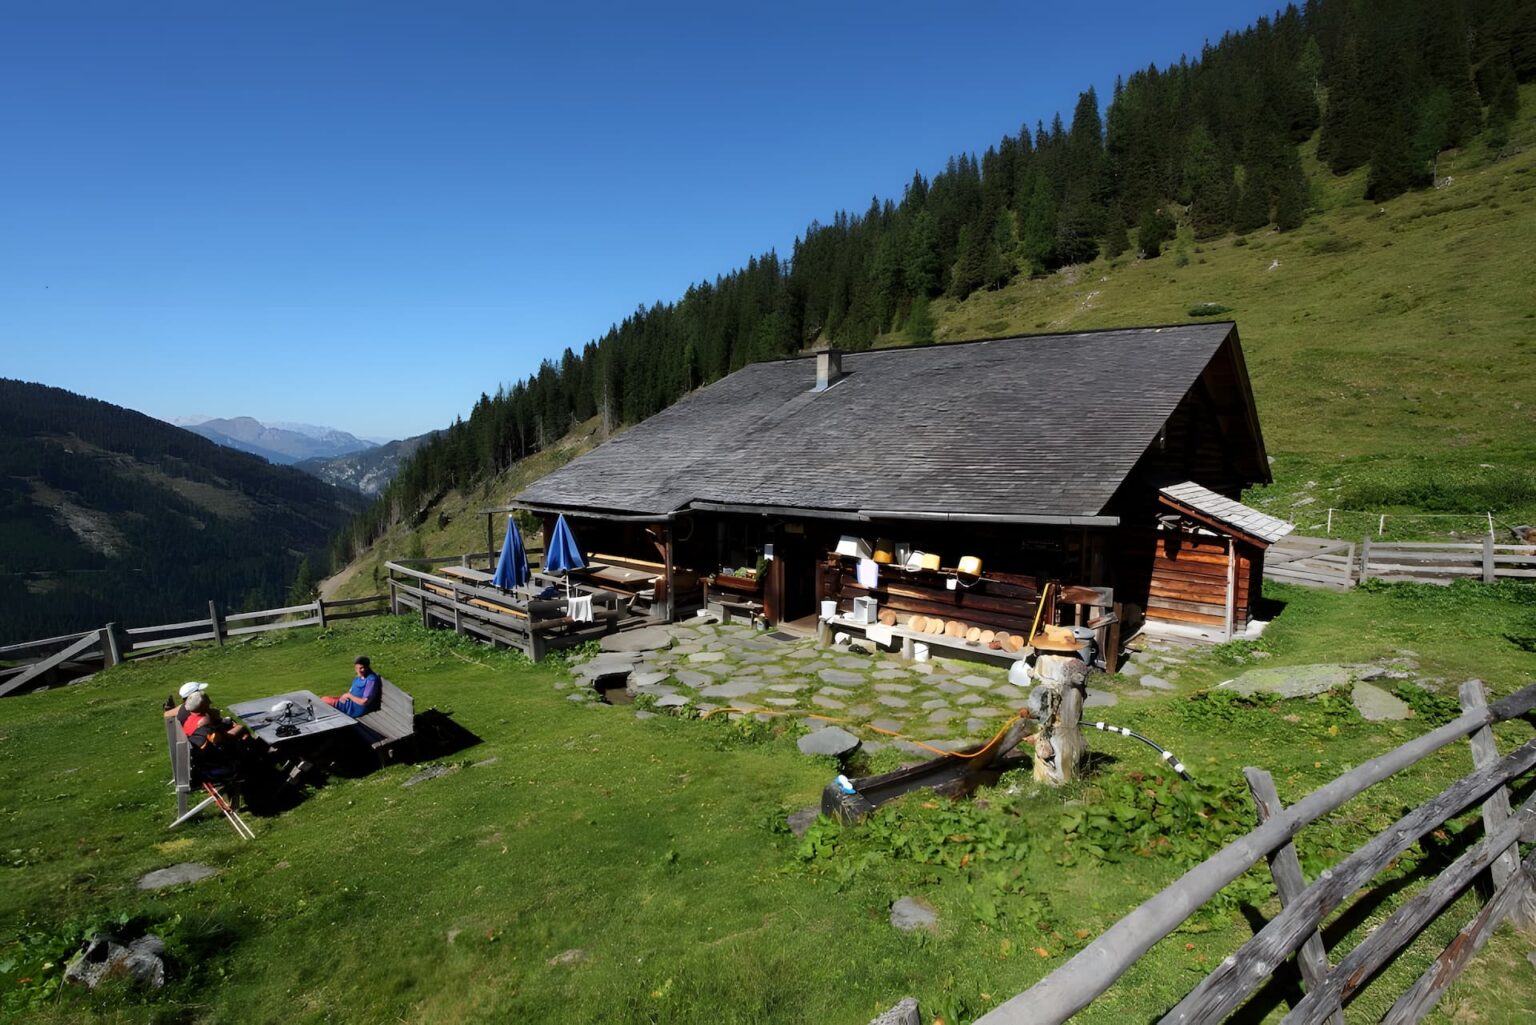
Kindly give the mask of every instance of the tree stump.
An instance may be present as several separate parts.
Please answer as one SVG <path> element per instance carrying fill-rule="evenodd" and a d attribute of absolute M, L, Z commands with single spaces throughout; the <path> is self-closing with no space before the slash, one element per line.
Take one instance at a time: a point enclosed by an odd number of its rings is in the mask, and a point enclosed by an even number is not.
<path fill-rule="evenodd" d="M 1040 725 L 1039 739 L 1036 744 L 1033 775 L 1036 780 L 1059 786 L 1076 778 L 1080 773 L 1086 750 L 1080 726 L 1082 709 L 1086 694 L 1085 681 L 1089 667 L 1078 658 L 1041 653 L 1035 663 L 1034 674 L 1040 685 L 1037 689 Z"/>

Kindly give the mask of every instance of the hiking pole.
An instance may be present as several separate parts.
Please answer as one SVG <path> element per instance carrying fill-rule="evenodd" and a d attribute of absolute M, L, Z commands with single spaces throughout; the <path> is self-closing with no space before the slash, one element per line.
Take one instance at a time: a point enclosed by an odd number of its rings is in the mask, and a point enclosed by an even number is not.
<path fill-rule="evenodd" d="M 212 783 L 204 781 L 203 786 L 219 809 L 224 815 L 239 836 L 248 840 L 254 839 L 254 833 L 234 809 L 230 803 L 221 795 Z"/>
<path fill-rule="evenodd" d="M 1123 736 L 1137 740 L 1151 747 L 1160 753 L 1161 760 L 1166 763 L 1186 781 L 1192 781 L 1193 777 L 1187 772 L 1185 767 L 1172 752 L 1162 747 L 1148 738 L 1125 727 L 1114 726 L 1101 721 L 1091 722 L 1083 721 L 1082 725 L 1089 726 L 1102 731 L 1119 734 Z"/>

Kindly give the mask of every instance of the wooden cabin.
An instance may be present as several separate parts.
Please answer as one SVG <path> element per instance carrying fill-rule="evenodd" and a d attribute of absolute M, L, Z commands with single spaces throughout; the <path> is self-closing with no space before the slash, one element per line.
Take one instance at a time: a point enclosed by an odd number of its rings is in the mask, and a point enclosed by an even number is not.
<path fill-rule="evenodd" d="M 1030 630 L 1032 620 L 1054 621 L 1089 588 L 1163 625 L 1217 638 L 1240 635 L 1254 615 L 1265 548 L 1291 528 L 1238 503 L 1243 488 L 1272 480 L 1236 327 L 1230 322 L 1015 337 L 843 354 L 834 351 L 750 365 L 691 395 L 529 486 L 512 503 L 546 518 L 565 513 L 585 551 L 618 576 L 635 575 L 656 619 L 674 619 L 712 600 L 760 610 L 770 623 L 814 617 L 824 602 L 870 597 L 906 615 L 925 609 L 995 629 Z M 966 556 L 980 561 L 980 572 L 960 572 Z M 929 554 L 927 570 L 910 552 Z"/>

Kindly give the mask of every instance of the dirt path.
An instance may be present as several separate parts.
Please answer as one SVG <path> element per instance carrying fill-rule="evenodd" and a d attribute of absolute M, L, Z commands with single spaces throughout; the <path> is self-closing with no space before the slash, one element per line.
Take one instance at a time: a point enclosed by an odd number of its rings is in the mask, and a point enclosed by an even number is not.
<path fill-rule="evenodd" d="M 340 589 L 353 579 L 363 566 L 360 559 L 350 564 L 340 572 L 322 581 L 319 586 L 319 593 L 322 600 L 331 600 L 335 598 Z"/>

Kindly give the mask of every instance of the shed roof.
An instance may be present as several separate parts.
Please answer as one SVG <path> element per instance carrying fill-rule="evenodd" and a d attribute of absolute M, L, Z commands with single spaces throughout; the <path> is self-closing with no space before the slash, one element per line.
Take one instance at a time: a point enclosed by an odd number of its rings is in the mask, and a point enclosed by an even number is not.
<path fill-rule="evenodd" d="M 1187 481 L 1160 489 L 1160 493 L 1178 504 L 1203 515 L 1237 531 L 1271 544 L 1295 530 L 1294 524 L 1268 515 L 1236 501 L 1209 490 L 1194 482 Z"/>
<path fill-rule="evenodd" d="M 876 518 L 929 515 L 1051 521 L 1098 517 L 1185 395 L 1224 345 L 1238 346 L 1235 324 L 1218 323 L 1019 337 L 843 354 L 842 378 L 816 393 L 814 357 L 755 363 L 703 388 L 526 488 L 517 501 L 537 508 L 664 514 L 696 505 L 748 506 Z M 1258 466 L 1265 463 L 1255 417 L 1249 437 L 1231 443 L 1256 447 Z"/>

